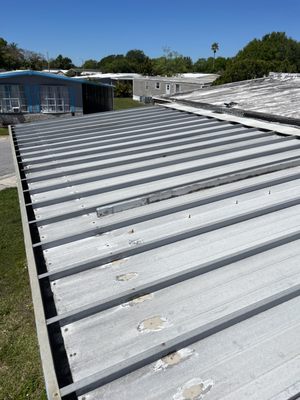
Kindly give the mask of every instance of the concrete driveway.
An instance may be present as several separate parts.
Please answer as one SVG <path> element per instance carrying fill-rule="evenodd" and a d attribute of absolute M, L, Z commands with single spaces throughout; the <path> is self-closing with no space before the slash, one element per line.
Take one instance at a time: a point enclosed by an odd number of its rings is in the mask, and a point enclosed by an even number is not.
<path fill-rule="evenodd" d="M 9 137 L 7 136 L 0 136 L 0 190 L 10 187 L 16 187 L 16 179 L 14 169 L 12 154 L 10 146 Z"/>

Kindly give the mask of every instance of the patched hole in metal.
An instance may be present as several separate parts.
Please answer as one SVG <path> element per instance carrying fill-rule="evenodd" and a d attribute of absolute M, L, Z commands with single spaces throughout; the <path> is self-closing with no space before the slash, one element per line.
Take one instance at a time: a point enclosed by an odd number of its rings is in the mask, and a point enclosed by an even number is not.
<path fill-rule="evenodd" d="M 159 371 L 164 370 L 169 367 L 176 365 L 192 356 L 194 353 L 194 349 L 184 348 L 172 353 L 171 353 L 157 361 L 154 366 L 153 368 L 155 371 Z"/>
<path fill-rule="evenodd" d="M 143 332 L 152 332 L 159 331 L 163 329 L 167 326 L 167 319 L 163 317 L 159 316 L 154 316 L 149 318 L 148 318 L 141 322 L 137 327 L 138 331 Z"/>
<path fill-rule="evenodd" d="M 130 306 L 131 307 L 135 305 L 139 304 L 152 299 L 153 298 L 153 294 L 149 293 L 151 294 L 146 294 L 142 296 L 137 297 L 133 299 L 128 302 L 123 304 L 122 307 L 126 307 Z"/>
<path fill-rule="evenodd" d="M 124 259 L 116 259 L 112 261 L 108 264 L 106 265 L 112 267 L 117 267 L 119 266 L 126 261 L 126 258 L 122 258 Z"/>
<path fill-rule="evenodd" d="M 128 281 L 135 278 L 135 277 L 139 275 L 135 272 L 129 272 L 125 274 L 123 274 L 116 276 L 116 280 L 119 281 L 123 282 Z"/>
<path fill-rule="evenodd" d="M 174 365 L 178 364 L 181 360 L 181 357 L 179 353 L 177 352 L 173 353 L 172 353 L 164 357 L 163 357 L 162 361 L 169 365 Z"/>
<path fill-rule="evenodd" d="M 194 378 L 178 389 L 177 393 L 173 396 L 173 400 L 199 400 L 204 399 L 205 395 L 210 392 L 213 386 L 213 382 L 211 379 L 204 381 L 198 378 Z"/>

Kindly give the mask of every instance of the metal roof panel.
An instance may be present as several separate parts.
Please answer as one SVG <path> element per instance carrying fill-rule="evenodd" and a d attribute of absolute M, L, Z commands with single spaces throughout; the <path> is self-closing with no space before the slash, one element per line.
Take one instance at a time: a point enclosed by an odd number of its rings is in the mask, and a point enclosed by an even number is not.
<path fill-rule="evenodd" d="M 280 136 L 276 132 L 177 111 L 160 107 L 151 107 L 123 112 L 109 112 L 82 118 L 13 127 L 13 135 L 20 176 L 20 195 L 26 204 L 21 213 L 26 213 L 31 234 L 29 246 L 35 255 L 36 278 L 43 297 L 43 305 L 61 398 L 99 399 L 223 399 L 290 399 L 297 391 L 296 377 L 299 372 L 299 320 L 297 310 L 300 292 L 299 253 L 300 229 L 300 146 L 297 138 Z"/>

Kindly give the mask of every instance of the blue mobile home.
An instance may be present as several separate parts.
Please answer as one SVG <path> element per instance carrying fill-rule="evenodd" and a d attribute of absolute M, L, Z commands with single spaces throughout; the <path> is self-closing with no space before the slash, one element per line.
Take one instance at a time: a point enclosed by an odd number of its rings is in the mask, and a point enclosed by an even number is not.
<path fill-rule="evenodd" d="M 91 82 L 48 73 L 27 70 L 29 71 L 15 71 L 0 73 L 0 124 L 5 125 L 10 124 L 64 116 L 87 114 L 97 112 L 113 110 L 113 87 L 110 85 Z"/>

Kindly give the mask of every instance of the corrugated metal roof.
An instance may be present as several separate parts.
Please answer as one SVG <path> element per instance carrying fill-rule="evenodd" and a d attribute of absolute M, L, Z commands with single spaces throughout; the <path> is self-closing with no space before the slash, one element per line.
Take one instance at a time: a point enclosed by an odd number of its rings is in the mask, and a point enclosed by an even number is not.
<path fill-rule="evenodd" d="M 35 278 L 31 268 L 32 282 L 39 282 L 44 304 L 44 310 L 60 394 L 63 398 L 72 395 L 82 399 L 152 399 L 194 400 L 205 399 L 291 399 L 299 393 L 300 356 L 300 296 L 300 141 L 295 137 L 285 137 L 274 132 L 161 107 L 147 107 L 128 111 L 110 112 L 77 118 L 14 126 L 13 134 L 21 180 L 20 199 L 24 202 L 31 234 L 32 247 L 26 250 L 35 254 Z M 42 358 L 47 337 L 40 334 Z M 48 386 L 48 398 L 55 398 L 53 386 Z"/>

